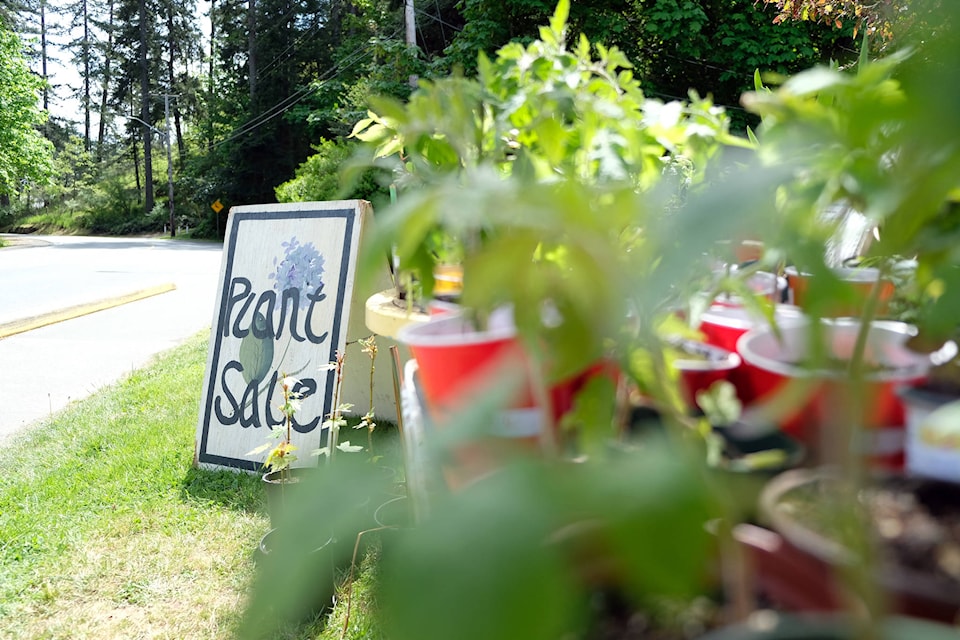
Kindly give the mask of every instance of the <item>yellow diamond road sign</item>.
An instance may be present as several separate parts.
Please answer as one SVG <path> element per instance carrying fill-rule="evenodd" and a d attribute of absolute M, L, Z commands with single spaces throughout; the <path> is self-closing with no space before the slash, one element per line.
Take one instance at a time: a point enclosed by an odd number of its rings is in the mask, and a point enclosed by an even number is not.
<path fill-rule="evenodd" d="M 220 213 L 224 206 L 218 198 L 214 203 L 211 204 L 211 208 L 213 209 L 215 213 Z"/>

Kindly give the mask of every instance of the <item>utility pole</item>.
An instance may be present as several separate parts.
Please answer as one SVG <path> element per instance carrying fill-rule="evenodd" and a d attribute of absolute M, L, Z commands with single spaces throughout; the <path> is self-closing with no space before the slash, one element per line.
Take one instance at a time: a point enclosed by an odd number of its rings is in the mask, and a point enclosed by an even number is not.
<path fill-rule="evenodd" d="M 252 102 L 256 95 L 257 75 L 257 62 L 256 57 L 257 31 L 256 0 L 248 0 L 247 24 L 248 32 L 248 76 L 250 97 Z"/>
<path fill-rule="evenodd" d="M 179 96 L 168 94 L 164 94 L 165 112 L 165 135 L 167 162 L 168 184 L 169 213 L 170 235 L 172 239 L 176 234 L 174 207 L 174 188 L 172 158 L 172 140 L 171 129 L 170 106 L 170 98 Z"/>
<path fill-rule="evenodd" d="M 140 118 L 133 116 L 127 116 L 127 118 L 138 122 L 147 127 L 153 132 L 159 135 L 165 141 L 167 160 L 169 214 L 170 236 L 175 238 L 176 232 L 174 209 L 174 190 L 172 156 L 172 138 L 170 128 L 169 105 L 170 98 L 175 98 L 180 96 L 171 94 L 164 94 L 166 123 L 165 127 L 165 131 L 157 128 Z"/>

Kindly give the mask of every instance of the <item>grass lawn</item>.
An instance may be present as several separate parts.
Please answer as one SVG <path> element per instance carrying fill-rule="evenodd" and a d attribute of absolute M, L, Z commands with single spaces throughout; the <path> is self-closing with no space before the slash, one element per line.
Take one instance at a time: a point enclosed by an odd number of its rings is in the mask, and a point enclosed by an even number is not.
<path fill-rule="evenodd" d="M 200 334 L 119 383 L 6 441 L 0 459 L 5 474 L 0 478 L 0 638 L 161 638 L 198 640 L 236 636 L 255 571 L 253 550 L 269 526 L 259 476 L 231 472 L 198 470 L 192 467 L 195 433 L 208 336 Z M 359 569 L 349 637 L 377 637 L 364 613 L 375 568 L 375 548 Z M 340 638 L 343 596 L 328 625 L 324 614 L 295 628 L 278 629 L 273 638 Z"/>

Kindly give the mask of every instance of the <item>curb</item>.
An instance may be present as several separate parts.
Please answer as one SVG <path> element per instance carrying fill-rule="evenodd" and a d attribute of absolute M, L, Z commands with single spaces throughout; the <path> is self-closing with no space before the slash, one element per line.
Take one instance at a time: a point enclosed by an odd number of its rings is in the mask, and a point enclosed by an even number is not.
<path fill-rule="evenodd" d="M 45 239 L 33 238 L 27 235 L 17 234 L 0 234 L 0 238 L 6 243 L 3 249 L 10 249 L 31 248 L 47 246 L 51 246 L 53 244 Z"/>
<path fill-rule="evenodd" d="M 0 339 L 28 331 L 93 313 L 171 291 L 175 289 L 176 285 L 172 283 L 166 283 L 130 293 L 78 305 L 28 318 L 0 324 Z"/>

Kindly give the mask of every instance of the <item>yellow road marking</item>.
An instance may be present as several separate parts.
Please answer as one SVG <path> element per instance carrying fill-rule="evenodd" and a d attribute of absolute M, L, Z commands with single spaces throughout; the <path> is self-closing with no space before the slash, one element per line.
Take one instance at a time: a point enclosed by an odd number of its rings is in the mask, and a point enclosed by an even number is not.
<path fill-rule="evenodd" d="M 177 287 L 172 282 L 136 291 L 131 293 L 82 304 L 28 318 L 0 324 L 0 339 L 35 329 L 125 304 L 170 291 Z"/>

